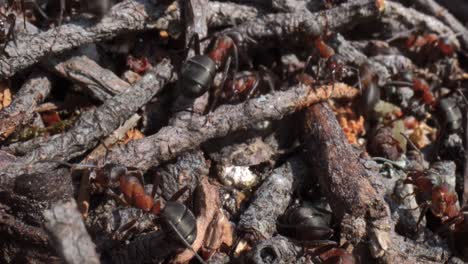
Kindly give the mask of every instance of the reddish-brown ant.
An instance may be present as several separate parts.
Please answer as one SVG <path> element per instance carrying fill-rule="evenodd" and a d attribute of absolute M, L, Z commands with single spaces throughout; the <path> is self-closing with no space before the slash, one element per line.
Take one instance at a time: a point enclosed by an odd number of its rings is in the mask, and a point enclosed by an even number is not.
<path fill-rule="evenodd" d="M 424 79 L 418 78 L 414 78 L 411 73 L 403 73 L 399 75 L 396 77 L 402 79 L 393 81 L 386 83 L 389 85 L 404 86 L 412 87 L 417 96 L 420 98 L 423 103 L 431 107 L 436 107 L 436 100 L 434 96 L 428 83 Z"/>
<path fill-rule="evenodd" d="M 274 75 L 271 71 L 264 67 L 260 65 L 260 70 L 255 72 L 245 71 L 238 73 L 234 76 L 232 80 L 228 80 L 223 90 L 222 97 L 223 100 L 231 102 L 238 102 L 244 100 L 249 99 L 260 93 L 264 91 L 271 91 L 275 89 L 275 80 Z"/>
<path fill-rule="evenodd" d="M 167 235 L 171 235 L 176 239 L 180 240 L 187 248 L 192 249 L 191 245 L 195 240 L 197 233 L 196 219 L 192 212 L 183 204 L 177 201 L 188 189 L 186 186 L 178 191 L 166 202 L 165 206 L 161 209 L 161 201 L 154 202 L 152 195 L 146 194 L 143 184 L 143 176 L 140 171 L 136 170 L 129 171 L 126 167 L 113 164 L 107 164 L 100 168 L 93 165 L 83 165 L 79 164 L 75 166 L 87 168 L 95 168 L 95 177 L 94 182 L 100 186 L 106 188 L 119 187 L 125 199 L 125 202 L 138 208 L 146 212 L 151 213 L 157 216 L 160 222 L 162 229 Z M 74 167 L 75 165 L 64 162 L 53 161 L 67 166 Z M 201 263 L 205 263 L 201 257 L 195 251 L 195 255 Z"/>
<path fill-rule="evenodd" d="M 430 32 L 429 34 L 419 35 L 410 35 L 406 41 L 406 47 L 411 50 L 420 51 L 424 54 L 428 54 L 435 51 L 439 52 L 442 56 L 452 56 L 457 50 L 457 48 L 453 42 L 448 37 L 444 36 L 439 36 Z"/>
<path fill-rule="evenodd" d="M 425 172 L 421 171 L 413 171 L 408 173 L 407 179 L 404 180 L 404 183 L 415 185 L 415 195 L 423 210 L 417 224 L 419 224 L 426 211 L 429 209 L 433 215 L 441 219 L 443 222 L 447 220 L 455 217 L 459 214 L 458 201 L 458 197 L 455 191 L 445 182 L 438 183 L 434 181 L 434 179 L 429 178 Z"/>

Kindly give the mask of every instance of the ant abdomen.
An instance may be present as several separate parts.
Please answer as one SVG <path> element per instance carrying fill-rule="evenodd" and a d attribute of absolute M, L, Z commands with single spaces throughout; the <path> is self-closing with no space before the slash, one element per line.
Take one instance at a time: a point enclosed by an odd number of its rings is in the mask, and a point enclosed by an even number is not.
<path fill-rule="evenodd" d="M 197 233 L 196 219 L 194 215 L 184 204 L 177 202 L 172 201 L 168 201 L 165 206 L 161 213 L 161 218 L 163 230 L 169 234 L 170 233 L 179 232 L 181 237 L 185 239 L 191 245 L 195 240 Z"/>
<path fill-rule="evenodd" d="M 209 90 L 213 82 L 216 70 L 216 64 L 209 56 L 205 55 L 197 55 L 185 61 L 187 62 L 182 66 L 179 83 L 178 84 L 180 90 L 182 94 L 190 98 L 196 98 L 202 95 Z"/>

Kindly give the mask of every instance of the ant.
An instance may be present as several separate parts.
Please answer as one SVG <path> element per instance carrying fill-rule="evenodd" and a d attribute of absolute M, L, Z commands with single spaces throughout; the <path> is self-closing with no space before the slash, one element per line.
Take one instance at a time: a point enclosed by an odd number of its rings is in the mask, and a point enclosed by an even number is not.
<path fill-rule="evenodd" d="M 446 36 L 439 36 L 430 32 L 429 34 L 419 35 L 410 35 L 406 41 L 405 45 L 408 49 L 412 49 L 423 52 L 423 54 L 429 54 L 435 51 L 442 55 L 447 57 L 451 57 L 457 50 L 457 48 L 450 38 Z"/>
<path fill-rule="evenodd" d="M 307 203 L 290 207 L 279 220 L 277 223 L 277 228 L 279 233 L 287 236 L 305 245 L 318 246 L 314 251 L 312 255 L 319 259 L 320 263 L 338 263 L 353 264 L 357 263 L 355 257 L 343 248 L 337 246 L 337 242 L 329 240 L 335 232 L 329 226 L 332 217 L 332 213 L 327 207 L 329 206 L 319 201 L 315 203 Z"/>
<path fill-rule="evenodd" d="M 436 107 L 436 100 L 434 96 L 428 83 L 423 79 L 419 78 L 415 78 L 411 72 L 404 72 L 396 75 L 397 80 L 391 81 L 387 83 L 387 85 L 404 86 L 412 87 L 417 96 L 420 97 L 422 102 L 427 105 L 431 107 Z"/>
<path fill-rule="evenodd" d="M 245 71 L 238 73 L 234 76 L 232 80 L 227 81 L 227 85 L 223 88 L 223 92 L 221 96 L 223 100 L 228 101 L 232 101 L 236 102 L 249 99 L 255 96 L 260 93 L 266 89 L 270 91 L 274 90 L 276 80 L 274 74 L 269 70 L 266 67 L 260 66 L 260 70 L 253 72 L 249 71 Z"/>
<path fill-rule="evenodd" d="M 427 176 L 426 172 L 422 171 L 409 171 L 407 178 L 402 182 L 406 184 L 413 184 L 415 187 L 415 192 L 416 198 L 419 203 L 421 208 L 423 209 L 417 223 L 418 227 L 428 209 L 431 211 L 433 215 L 442 220 L 443 223 L 459 215 L 459 210 L 457 202 L 458 201 L 458 197 L 455 191 L 445 182 L 436 182 L 436 179 L 432 179 Z"/>
<path fill-rule="evenodd" d="M 330 81 L 334 84 L 337 80 L 341 80 L 345 74 L 345 69 L 351 70 L 357 73 L 358 83 L 357 83 L 361 91 L 362 91 L 359 69 L 346 65 L 342 61 L 339 56 L 331 46 L 327 44 L 325 40 L 331 37 L 331 34 L 329 34 L 324 37 L 315 37 L 313 40 L 315 49 L 317 50 L 319 56 L 319 60 L 317 66 L 317 72 L 313 74 L 317 79 L 320 78 Z M 312 56 L 308 56 L 303 73 L 305 72 L 311 63 Z M 322 74 L 321 70 L 322 68 L 326 70 Z"/>
<path fill-rule="evenodd" d="M 232 62 L 234 65 L 234 72 L 233 76 L 235 76 L 238 68 L 238 50 L 234 35 L 223 35 L 216 38 L 212 47 L 208 53 L 200 56 L 200 40 L 198 34 L 196 34 L 191 38 L 188 46 L 195 45 L 195 51 L 196 55 L 186 60 L 182 66 L 178 83 L 178 88 L 183 95 L 189 98 L 195 98 L 199 97 L 209 90 L 213 83 L 216 72 L 224 65 L 223 76 L 220 87 L 219 88 L 223 87 Z M 212 111 L 215 107 L 220 94 L 220 90 L 216 89 L 213 94 L 213 99 L 209 110 Z"/>
<path fill-rule="evenodd" d="M 193 250 L 191 245 L 195 240 L 197 233 L 196 219 L 193 213 L 183 204 L 177 201 L 188 189 L 187 185 L 178 191 L 165 203 L 165 207 L 161 208 L 161 201 L 154 202 L 153 196 L 146 194 L 143 184 L 143 176 L 141 172 L 137 170 L 130 170 L 123 166 L 112 164 L 107 164 L 100 168 L 94 165 L 76 165 L 87 168 L 96 168 L 96 175 L 94 180 L 97 185 L 108 189 L 113 196 L 118 196 L 109 189 L 118 186 L 124 197 L 125 202 L 138 208 L 145 212 L 153 214 L 158 217 L 162 230 L 168 235 L 181 241 L 185 247 Z M 54 161 L 64 165 L 73 167 L 75 165 L 65 162 Z M 201 257 L 195 251 L 195 255 L 201 263 L 205 263 Z"/>

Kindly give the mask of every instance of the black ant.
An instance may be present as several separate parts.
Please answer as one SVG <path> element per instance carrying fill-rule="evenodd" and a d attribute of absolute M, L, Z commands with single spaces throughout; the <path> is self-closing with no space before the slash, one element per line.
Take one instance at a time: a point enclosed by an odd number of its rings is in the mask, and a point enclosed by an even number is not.
<path fill-rule="evenodd" d="M 233 35 L 222 35 L 216 38 L 214 43 L 208 53 L 200 56 L 200 41 L 199 37 L 196 33 L 189 42 L 189 47 L 195 43 L 195 51 L 196 55 L 186 60 L 182 66 L 180 77 L 178 83 L 178 88 L 183 95 L 189 98 L 196 98 L 202 95 L 210 89 L 213 83 L 216 72 L 224 65 L 223 78 L 219 87 L 222 88 L 227 78 L 231 64 L 232 62 L 234 65 L 234 72 L 233 76 L 235 76 L 238 68 L 238 52 L 236 43 Z M 213 97 L 209 111 L 213 111 L 220 96 L 220 89 L 218 89 L 213 92 Z"/>

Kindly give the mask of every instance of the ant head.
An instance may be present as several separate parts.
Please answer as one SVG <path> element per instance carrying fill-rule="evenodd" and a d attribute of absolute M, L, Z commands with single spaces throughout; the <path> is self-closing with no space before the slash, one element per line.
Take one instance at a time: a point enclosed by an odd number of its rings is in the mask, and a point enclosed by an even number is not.
<path fill-rule="evenodd" d="M 103 169 L 104 169 L 107 171 L 111 181 L 116 181 L 122 176 L 128 173 L 128 171 L 126 167 L 120 165 L 110 164 L 106 164 Z"/>

